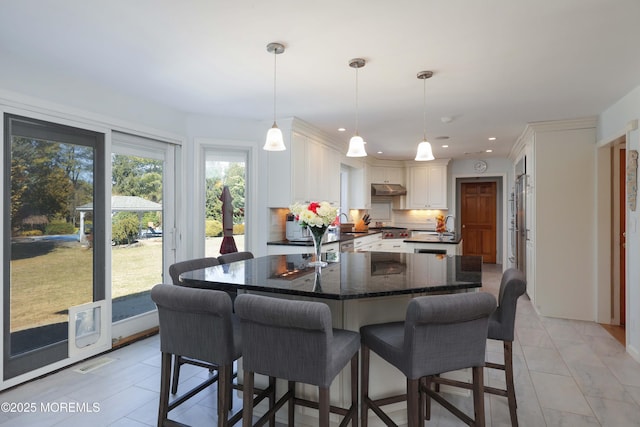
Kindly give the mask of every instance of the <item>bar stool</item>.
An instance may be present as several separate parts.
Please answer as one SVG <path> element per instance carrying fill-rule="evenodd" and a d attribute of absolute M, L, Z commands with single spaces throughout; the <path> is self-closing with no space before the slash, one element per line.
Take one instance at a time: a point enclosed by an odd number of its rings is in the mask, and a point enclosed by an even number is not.
<path fill-rule="evenodd" d="M 241 355 L 241 339 L 239 323 L 232 315 L 230 296 L 221 291 L 191 288 L 162 284 L 152 287 L 151 297 L 158 307 L 161 353 L 162 351 L 160 397 L 158 415 L 158 427 L 177 424 L 168 418 L 169 412 L 213 383 L 218 380 L 217 405 L 218 427 L 232 426 L 242 418 L 242 410 L 229 417 L 231 406 L 231 393 L 233 386 L 233 364 Z M 171 355 L 178 355 L 204 361 L 216 366 L 218 373 L 169 403 L 169 386 L 171 374 Z M 275 401 L 275 387 L 270 387 L 264 390 L 259 390 L 258 397 L 246 399 L 250 407 L 267 397 Z"/>
<path fill-rule="evenodd" d="M 181 274 L 186 272 L 205 268 L 218 265 L 220 263 L 218 259 L 214 257 L 209 257 L 205 258 L 192 259 L 172 264 L 169 268 L 169 273 L 174 285 L 182 285 L 179 278 Z M 175 395 L 177 392 L 181 365 L 188 364 L 193 365 L 209 369 L 209 372 L 213 372 L 218 367 L 205 362 L 176 355 L 174 358 L 173 367 L 173 375 L 171 387 L 171 393 Z"/>
<path fill-rule="evenodd" d="M 432 397 L 469 425 L 484 426 L 483 370 L 489 317 L 496 307 L 495 298 L 486 292 L 417 297 L 411 300 L 407 308 L 405 321 L 364 326 L 360 330 L 362 341 L 362 380 L 361 422 L 363 427 L 367 426 L 370 407 L 387 425 L 396 425 L 387 414 L 382 411 L 381 406 L 407 400 L 408 427 L 416 427 L 423 424 L 425 405 L 425 393 L 433 393 Z M 474 419 L 470 418 L 427 387 L 427 379 L 435 375 L 465 368 L 472 368 L 474 389 Z M 374 400 L 369 397 L 369 367 L 370 351 L 374 351 L 386 361 L 400 370 L 407 377 L 407 394 Z"/>
<path fill-rule="evenodd" d="M 485 366 L 492 369 L 503 370 L 505 374 L 506 389 L 484 386 L 484 392 L 507 397 L 509 406 L 511 426 L 518 427 L 517 406 L 514 383 L 512 343 L 513 345 L 517 302 L 518 298 L 526 292 L 526 277 L 519 269 L 511 268 L 503 272 L 498 298 L 498 307 L 489 319 L 488 338 L 503 341 L 504 364 L 486 362 Z M 471 388 L 471 384 L 442 378 L 437 378 L 433 382 L 439 384 L 445 384 L 465 388 Z"/>
<path fill-rule="evenodd" d="M 350 419 L 353 427 L 358 426 L 358 355 L 360 335 L 356 332 L 332 328 L 331 312 L 326 304 L 318 302 L 280 299 L 241 293 L 236 300 L 236 312 L 241 321 L 243 340 L 244 396 L 245 402 L 251 397 L 255 373 L 288 380 L 288 390 L 255 425 L 261 425 L 267 417 L 272 417 L 288 401 L 288 426 L 294 426 L 294 404 L 319 409 L 319 426 L 328 426 L 330 411 L 345 416 L 341 425 L 346 425 Z M 351 407 L 347 409 L 330 406 L 329 388 L 333 380 L 351 360 Z M 296 381 L 319 387 L 319 403 L 296 397 L 295 387 Z M 252 406 L 244 403 L 243 427 L 250 427 L 253 415 Z"/>

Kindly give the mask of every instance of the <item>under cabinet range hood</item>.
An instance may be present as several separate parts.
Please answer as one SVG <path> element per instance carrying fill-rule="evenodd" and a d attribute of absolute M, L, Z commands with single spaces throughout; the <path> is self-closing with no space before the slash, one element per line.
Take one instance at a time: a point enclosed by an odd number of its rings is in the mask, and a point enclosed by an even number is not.
<path fill-rule="evenodd" d="M 371 196 L 398 196 L 407 194 L 406 188 L 399 184 L 371 184 Z"/>

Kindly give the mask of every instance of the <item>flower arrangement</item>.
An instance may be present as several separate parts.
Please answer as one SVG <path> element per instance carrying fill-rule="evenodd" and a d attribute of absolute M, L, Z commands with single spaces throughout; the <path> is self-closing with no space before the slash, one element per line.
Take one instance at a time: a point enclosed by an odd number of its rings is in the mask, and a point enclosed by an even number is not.
<path fill-rule="evenodd" d="M 326 228 L 334 221 L 337 215 L 337 208 L 330 205 L 330 203 L 325 201 L 320 202 L 313 202 L 306 204 L 295 203 L 289 207 L 290 211 L 295 215 L 295 220 L 303 227 L 311 227 Z"/>
<path fill-rule="evenodd" d="M 446 232 L 445 218 L 444 215 L 440 214 L 436 216 L 436 226 L 435 231 L 439 233 L 443 233 Z"/>

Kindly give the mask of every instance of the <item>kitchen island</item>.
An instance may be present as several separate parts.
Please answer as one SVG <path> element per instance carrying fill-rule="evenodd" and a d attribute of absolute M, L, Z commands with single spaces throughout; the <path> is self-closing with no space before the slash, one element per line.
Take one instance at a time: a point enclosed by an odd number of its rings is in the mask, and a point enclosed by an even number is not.
<path fill-rule="evenodd" d="M 328 267 L 316 269 L 307 265 L 314 257 L 306 254 L 284 255 L 273 255 L 192 271 L 180 276 L 185 286 L 256 293 L 283 298 L 306 300 L 320 300 L 330 306 L 334 327 L 358 331 L 361 326 L 369 324 L 404 320 L 408 303 L 415 296 L 457 292 L 476 291 L 482 284 L 482 257 L 380 252 L 346 252 L 328 255 Z M 370 395 L 375 398 L 401 394 L 406 386 L 405 380 L 395 369 L 377 356 L 372 354 Z M 346 406 L 350 398 L 350 374 L 348 369 L 339 374 L 330 389 L 332 405 Z M 306 408 L 297 408 L 296 420 L 298 425 L 317 425 L 317 412 Z M 405 403 L 398 403 L 388 407 L 393 418 L 401 423 L 406 423 Z M 316 400 L 317 387 L 298 384 L 301 395 Z M 371 425 L 383 425 L 377 417 L 371 417 Z M 287 387 L 278 387 L 282 392 Z M 284 419 L 278 421 L 286 423 Z"/>

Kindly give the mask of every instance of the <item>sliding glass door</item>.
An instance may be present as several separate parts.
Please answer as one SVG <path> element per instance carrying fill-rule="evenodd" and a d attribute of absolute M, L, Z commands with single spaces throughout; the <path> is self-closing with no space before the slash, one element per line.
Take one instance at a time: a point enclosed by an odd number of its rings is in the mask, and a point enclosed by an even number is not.
<path fill-rule="evenodd" d="M 114 339 L 118 340 L 155 326 L 150 315 L 156 308 L 150 297 L 150 290 L 155 284 L 162 283 L 169 266 L 175 259 L 175 217 L 173 205 L 175 183 L 174 170 L 176 146 L 163 142 L 121 133 L 113 132 L 112 136 L 111 175 L 112 184 L 111 203 L 111 277 L 112 319 L 114 330 Z"/>
<path fill-rule="evenodd" d="M 9 114 L 4 114 L 4 138 L 3 263 L 3 318 L 4 354 L 3 379 L 5 380 L 70 357 L 69 340 L 83 337 L 76 335 L 76 323 L 96 337 L 86 339 L 84 346 L 94 343 L 101 337 L 100 318 L 104 314 L 101 307 L 92 307 L 74 319 L 70 329 L 69 313 L 74 308 L 105 299 L 105 185 L 104 178 L 105 134 L 97 132 Z"/>

